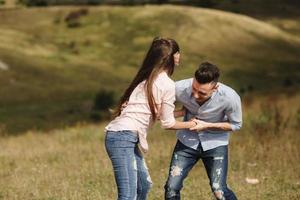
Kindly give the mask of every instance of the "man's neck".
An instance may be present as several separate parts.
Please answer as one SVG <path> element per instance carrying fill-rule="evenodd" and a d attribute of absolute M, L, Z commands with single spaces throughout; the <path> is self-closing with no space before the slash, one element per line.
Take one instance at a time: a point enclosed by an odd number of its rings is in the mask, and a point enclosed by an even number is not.
<path fill-rule="evenodd" d="M 197 102 L 199 106 L 201 106 L 206 102 L 212 98 L 210 96 L 209 98 L 203 101 L 201 101 L 201 102 L 196 100 L 196 102 Z"/>

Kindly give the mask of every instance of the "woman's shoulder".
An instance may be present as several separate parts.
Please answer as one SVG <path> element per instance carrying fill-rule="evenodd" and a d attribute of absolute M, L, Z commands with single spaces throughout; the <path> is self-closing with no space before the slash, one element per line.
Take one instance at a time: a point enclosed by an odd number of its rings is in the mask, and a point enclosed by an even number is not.
<path fill-rule="evenodd" d="M 175 82 L 168 76 L 166 72 L 161 72 L 163 73 L 160 73 L 154 83 L 156 86 L 162 90 L 168 90 L 173 89 L 171 90 L 175 89 Z"/>

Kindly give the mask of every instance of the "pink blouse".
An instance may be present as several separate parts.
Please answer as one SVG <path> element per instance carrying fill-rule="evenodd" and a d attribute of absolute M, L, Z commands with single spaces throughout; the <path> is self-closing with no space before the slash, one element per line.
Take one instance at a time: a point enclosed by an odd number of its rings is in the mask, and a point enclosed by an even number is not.
<path fill-rule="evenodd" d="M 148 103 L 147 96 L 145 90 L 145 81 L 143 81 L 135 88 L 130 97 L 127 106 L 122 110 L 121 114 L 108 124 L 105 128 L 106 131 L 113 131 L 130 130 L 138 133 L 140 146 L 144 152 L 148 151 L 148 143 L 146 139 L 147 135 L 147 131 L 151 125 L 151 112 Z M 174 113 L 175 91 L 175 84 L 173 80 L 169 78 L 166 72 L 161 72 L 158 76 L 154 82 L 153 87 L 153 95 L 158 108 L 157 114 L 160 120 L 162 128 L 171 128 L 175 123 Z"/>

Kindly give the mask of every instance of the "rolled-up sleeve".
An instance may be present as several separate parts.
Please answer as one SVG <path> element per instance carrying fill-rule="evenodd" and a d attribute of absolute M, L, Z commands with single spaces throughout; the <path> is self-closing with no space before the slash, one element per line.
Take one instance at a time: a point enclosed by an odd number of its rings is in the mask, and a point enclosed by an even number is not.
<path fill-rule="evenodd" d="M 171 85 L 173 86 L 169 86 L 166 90 L 163 91 L 162 100 L 161 111 L 160 116 L 161 126 L 166 129 L 174 126 L 176 122 L 174 115 L 174 111 L 175 107 L 174 103 L 175 101 L 175 85 Z"/>
<path fill-rule="evenodd" d="M 226 111 L 226 115 L 228 118 L 229 122 L 231 125 L 232 131 L 236 131 L 241 129 L 242 125 L 242 115 L 241 100 L 239 96 L 234 97 L 236 98 L 231 99 L 231 102 L 230 100 L 229 105 Z"/>

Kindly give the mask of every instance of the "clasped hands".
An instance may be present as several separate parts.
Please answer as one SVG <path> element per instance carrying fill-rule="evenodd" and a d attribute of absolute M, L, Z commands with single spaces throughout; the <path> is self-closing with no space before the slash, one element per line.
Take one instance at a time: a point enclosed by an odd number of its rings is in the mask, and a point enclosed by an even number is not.
<path fill-rule="evenodd" d="M 201 131 L 202 131 L 208 128 L 209 127 L 209 123 L 195 118 L 194 118 L 189 121 L 191 121 L 195 122 L 195 126 L 192 127 L 188 130 Z"/>

